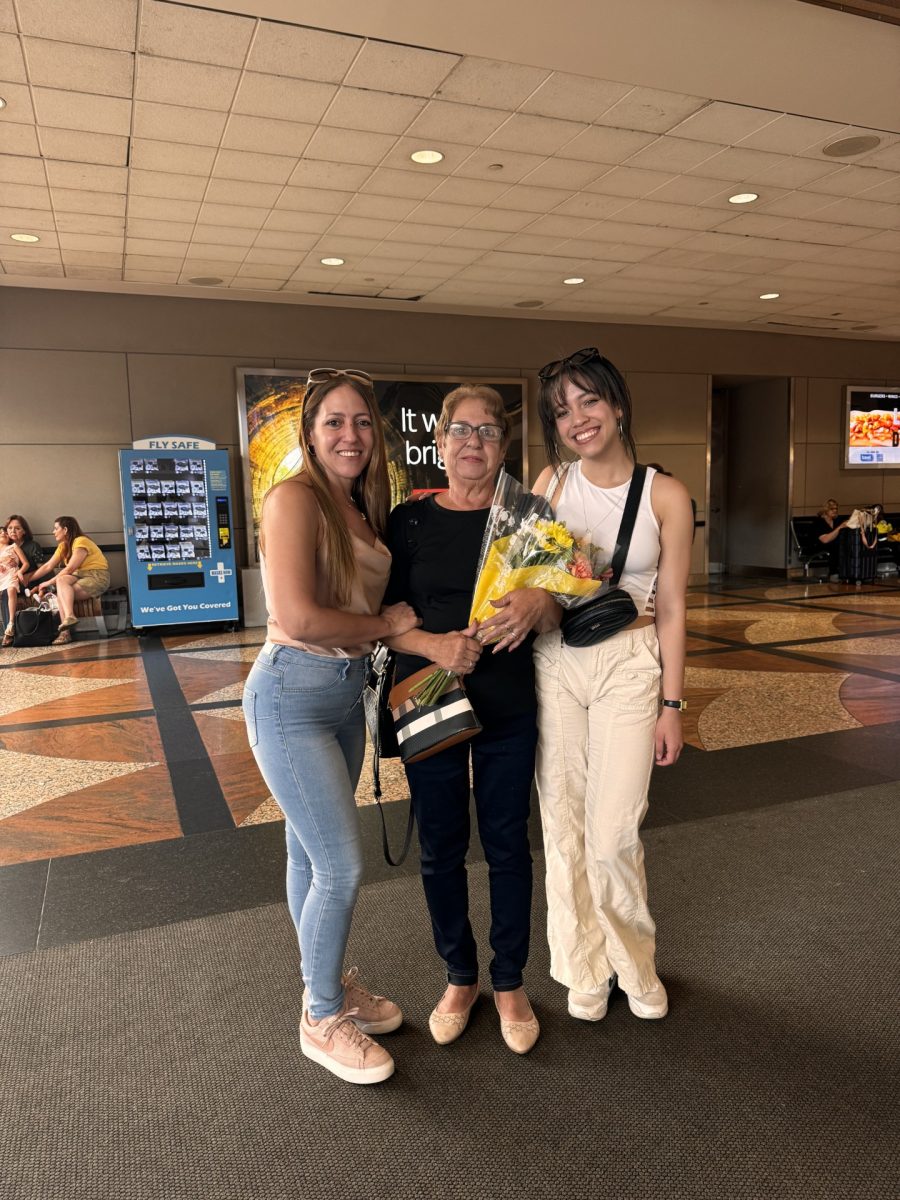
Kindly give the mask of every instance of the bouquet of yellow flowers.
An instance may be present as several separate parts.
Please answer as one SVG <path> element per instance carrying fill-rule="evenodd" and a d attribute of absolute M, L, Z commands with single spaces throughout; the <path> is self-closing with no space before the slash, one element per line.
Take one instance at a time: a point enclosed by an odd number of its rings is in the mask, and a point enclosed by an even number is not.
<path fill-rule="evenodd" d="M 595 597 L 604 584 L 603 573 L 608 569 L 612 554 L 575 537 L 564 524 L 554 519 L 552 508 L 546 499 L 528 492 L 504 470 L 500 472 L 488 518 L 481 548 L 469 622 L 482 622 L 497 612 L 490 602 L 518 589 L 537 587 L 547 589 L 563 607 L 575 607 Z M 417 687 L 411 696 L 420 707 L 433 705 L 454 678 L 453 672 L 436 667 Z"/>

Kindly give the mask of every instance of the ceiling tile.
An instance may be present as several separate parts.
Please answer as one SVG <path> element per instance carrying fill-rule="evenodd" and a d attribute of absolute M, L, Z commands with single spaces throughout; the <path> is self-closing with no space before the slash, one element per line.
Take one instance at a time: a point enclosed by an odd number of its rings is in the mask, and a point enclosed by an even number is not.
<path fill-rule="evenodd" d="M 119 137 L 53 128 L 47 128 L 41 131 L 41 144 L 45 158 L 93 164 L 98 164 L 123 167 L 127 165 L 129 141 L 127 137 Z"/>
<path fill-rule="evenodd" d="M 413 96 L 430 97 L 441 85 L 459 60 L 457 55 L 367 39 L 343 81 L 352 87 L 384 90 L 386 81 L 390 81 L 390 90 Z"/>
<path fill-rule="evenodd" d="M 343 87 L 338 91 L 322 120 L 323 125 L 371 132 L 400 134 L 405 132 L 410 124 L 423 109 L 424 100 L 382 92 Z"/>
<path fill-rule="evenodd" d="M 315 125 L 233 114 L 229 117 L 222 142 L 223 148 L 274 154 L 297 158 L 301 155 L 315 129 Z"/>
<path fill-rule="evenodd" d="M 769 124 L 744 138 L 740 143 L 742 147 L 793 155 L 820 144 L 825 140 L 830 140 L 841 133 L 844 126 L 830 122 L 784 114 Z"/>
<path fill-rule="evenodd" d="M 444 243 L 445 246 L 456 247 L 467 249 L 486 249 L 493 248 L 505 241 L 508 236 L 507 231 L 492 231 L 466 228 L 457 231 L 449 236 Z"/>
<path fill-rule="evenodd" d="M 55 216 L 58 233 L 92 233 L 121 236 L 125 231 L 125 222 L 124 217 L 79 213 L 59 213 Z"/>
<path fill-rule="evenodd" d="M 34 88 L 33 92 L 38 123 L 43 126 L 47 126 L 123 136 L 129 136 L 131 123 L 131 100 L 42 88 Z"/>
<path fill-rule="evenodd" d="M 541 214 L 552 211 L 556 206 L 573 197 L 574 193 L 568 189 L 537 187 L 521 184 L 509 188 L 496 203 L 504 208 Z"/>
<path fill-rule="evenodd" d="M 128 202 L 128 217 L 133 218 L 169 221 L 194 222 L 199 212 L 200 201 L 167 199 L 153 196 L 131 195 Z M 54 199 L 58 193 L 54 191 Z"/>
<path fill-rule="evenodd" d="M 204 224 L 220 225 L 255 228 L 261 228 L 269 213 L 269 209 L 262 207 L 257 207 L 233 205 L 227 205 L 204 202 L 201 208 L 198 221 Z"/>
<path fill-rule="evenodd" d="M 206 189 L 206 176 L 182 174 L 135 169 L 133 163 L 129 175 L 129 190 L 133 195 L 167 198 L 174 200 L 201 200 Z"/>
<path fill-rule="evenodd" d="M 439 245 L 450 232 L 449 227 L 419 223 L 412 221 L 405 221 L 398 225 L 391 231 L 383 236 L 386 242 L 399 242 L 417 244 Z"/>
<path fill-rule="evenodd" d="M 632 198 L 617 196 L 608 196 L 592 193 L 582 193 L 564 202 L 555 210 L 555 214 L 598 220 L 611 216 L 634 205 Z"/>
<path fill-rule="evenodd" d="M 872 201 L 895 204 L 900 201 L 900 174 L 891 175 L 887 172 L 878 172 L 884 177 L 884 181 L 860 194 L 859 198 Z"/>
<path fill-rule="evenodd" d="M 312 213 L 338 214 L 342 211 L 352 197 L 351 192 L 314 188 L 287 187 L 277 201 L 276 209 L 287 209 Z"/>
<path fill-rule="evenodd" d="M 468 228 L 513 232 L 518 232 L 532 222 L 534 214 L 496 208 L 491 208 L 483 210 L 467 223 Z"/>
<path fill-rule="evenodd" d="M 135 101 L 133 135 L 138 138 L 218 147 L 228 117 L 224 112 L 143 101 Z"/>
<path fill-rule="evenodd" d="M 838 169 L 834 163 L 828 163 L 797 157 L 782 158 L 778 164 L 759 173 L 754 179 L 754 186 L 759 185 L 773 184 L 780 187 L 791 188 L 802 187 L 814 182 L 819 186 L 818 181 L 833 174 Z"/>
<path fill-rule="evenodd" d="M 529 97 L 551 74 L 546 70 L 483 58 L 465 57 L 453 70 L 437 91 L 441 99 L 469 102 L 476 97 L 483 106 L 514 110 L 526 101 Z"/>
<path fill-rule="evenodd" d="M 7 256 L 4 249 L 2 264 L 4 272 L 9 275 L 16 275 L 40 277 L 60 277 L 64 274 L 58 258 L 52 262 L 44 262 L 33 259 L 29 261 L 17 261 Z"/>
<path fill-rule="evenodd" d="M 674 131 L 678 137 L 728 145 L 732 145 L 768 126 L 780 116 L 777 112 L 723 102 L 713 101 L 680 123 Z"/>
<path fill-rule="evenodd" d="M 495 131 L 511 115 L 510 111 L 476 106 L 470 104 L 431 100 L 407 130 L 407 137 L 475 146 L 479 145 Z"/>
<path fill-rule="evenodd" d="M 335 86 L 327 83 L 300 80 L 247 72 L 242 77 L 234 105 L 234 112 L 255 116 L 275 118 L 297 122 L 319 122 L 336 92 Z"/>
<path fill-rule="evenodd" d="M 61 90 L 84 92 L 131 99 L 133 89 L 134 54 L 119 51 L 26 37 L 24 44 L 30 82 L 36 86 L 44 86 Z"/>
<path fill-rule="evenodd" d="M 443 203 L 428 200 L 418 205 L 413 215 L 414 221 L 426 224 L 434 224 L 443 226 L 460 227 L 483 211 L 481 205 L 470 205 Z"/>
<path fill-rule="evenodd" d="M 640 150 L 658 140 L 655 134 L 611 127 L 594 125 L 565 145 L 565 154 L 567 158 L 611 165 L 621 163 Z"/>
<path fill-rule="evenodd" d="M 201 259 L 208 262 L 227 263 L 237 264 L 243 261 L 248 251 L 246 247 L 219 243 L 201 243 L 194 239 L 188 248 L 186 254 L 186 260 L 190 260 Z M 188 261 L 185 261 L 185 270 L 190 265 Z"/>
<path fill-rule="evenodd" d="M 475 151 L 461 164 L 455 169 L 454 174 L 463 178 L 483 179 L 492 182 L 504 181 L 511 184 L 518 182 L 545 162 L 543 156 L 512 151 L 484 148 Z"/>
<path fill-rule="evenodd" d="M 866 230 L 860 226 L 846 226 L 835 223 L 828 223 L 823 220 L 804 220 L 796 219 L 787 221 L 780 229 L 779 236 L 785 239 L 829 245 L 845 245 L 856 241 L 865 236 Z M 855 203 L 851 201 L 842 203 Z"/>
<path fill-rule="evenodd" d="M 532 255 L 551 254 L 559 247 L 566 244 L 566 240 L 558 237 L 549 237 L 526 232 L 510 235 L 503 244 L 503 250 Z"/>
<path fill-rule="evenodd" d="M 357 164 L 301 160 L 295 169 L 289 182 L 293 186 L 345 190 L 356 190 L 371 176 L 371 168 Z"/>
<path fill-rule="evenodd" d="M 109 193 L 66 189 L 62 188 L 52 188 L 51 195 L 54 208 L 57 213 L 82 213 L 115 216 L 124 216 L 126 209 L 126 196 Z"/>
<path fill-rule="evenodd" d="M 176 271 L 171 272 L 130 269 L 126 267 L 122 277 L 127 281 L 167 284 L 176 283 L 180 274 Z"/>
<path fill-rule="evenodd" d="M 619 221 L 681 229 L 708 229 L 720 223 L 723 217 L 717 211 L 679 204 L 670 204 L 659 202 L 652 197 L 630 202 L 616 214 Z"/>
<path fill-rule="evenodd" d="M 120 252 L 124 246 L 124 234 L 111 235 L 76 233 L 58 233 L 60 247 L 64 249 L 105 251 L 111 253 Z"/>
<path fill-rule="evenodd" d="M 5 206 L 0 208 L 0 225 L 11 227 L 16 227 L 25 231 L 55 231 L 55 222 L 53 212 L 49 209 L 33 209 Z"/>
<path fill-rule="evenodd" d="M 782 160 L 777 155 L 760 151 L 737 148 L 728 148 L 706 160 L 702 165 L 688 169 L 709 178 L 715 178 L 736 182 L 748 182 L 755 183 L 763 173 L 781 165 Z"/>
<path fill-rule="evenodd" d="M 722 179 L 710 179 L 700 176 L 682 175 L 670 180 L 652 191 L 651 198 L 655 201 L 659 201 L 686 204 L 700 204 L 721 194 L 723 189 Z"/>
<path fill-rule="evenodd" d="M 135 138 L 132 142 L 131 164 L 134 169 L 148 171 L 170 172 L 180 174 L 208 176 L 216 156 L 216 148 L 210 147 L 162 142 L 154 140 Z"/>
<path fill-rule="evenodd" d="M 644 196 L 665 184 L 686 177 L 675 177 L 669 172 L 660 172 L 628 167 L 617 166 L 603 174 L 587 187 L 587 191 L 637 198 Z M 720 187 L 721 183 L 717 180 L 716 187 Z"/>
<path fill-rule="evenodd" d="M 379 164 L 397 140 L 394 135 L 341 129 L 320 127 L 313 136 L 305 152 L 307 158 L 375 166 Z"/>
<path fill-rule="evenodd" d="M 539 116 L 519 113 L 513 115 L 494 133 L 486 141 L 484 145 L 501 149 L 551 155 L 565 145 L 567 156 L 578 159 L 586 156 L 572 152 L 572 146 L 579 146 L 589 130 L 584 124 Z"/>
<path fill-rule="evenodd" d="M 274 231 L 283 231 L 301 233 L 312 233 L 321 234 L 329 227 L 332 219 L 331 215 L 312 213 L 305 211 L 282 211 L 276 210 L 269 215 L 265 223 L 264 229 Z"/>
<path fill-rule="evenodd" d="M 0 183 L 20 183 L 41 186 L 46 186 L 46 181 L 43 164 L 34 158 L 28 157 L 18 157 L 10 155 L 1 155 L 0 160 Z"/>
<path fill-rule="evenodd" d="M 16 35 L 3 33 L 0 37 L 0 80 L 21 84 L 27 84 L 28 78 L 26 74 L 21 42 Z"/>
<path fill-rule="evenodd" d="M 223 111 L 231 107 L 240 73 L 234 69 L 197 63 L 140 55 L 137 64 L 135 94 L 136 99 Z"/>
<path fill-rule="evenodd" d="M 141 254 L 128 253 L 125 257 L 125 270 L 151 270 L 179 272 L 183 263 L 183 254 L 176 256 L 167 256 L 150 252 Z M 71 255 L 67 255 L 67 261 L 71 259 Z"/>
<path fill-rule="evenodd" d="M 555 215 L 550 215 L 537 218 L 528 228 L 528 233 L 542 236 L 562 238 L 577 237 L 581 235 L 595 224 L 595 220 L 589 219 Z"/>
<path fill-rule="evenodd" d="M 137 0 L 80 0 L 74 4 L 66 0 L 16 0 L 22 32 L 27 35 L 122 50 L 135 50 Z"/>
<path fill-rule="evenodd" d="M 197 224 L 193 229 L 192 240 L 197 243 L 233 246 L 238 246 L 248 248 L 253 245 L 258 235 L 256 230 L 252 228 L 232 227 L 207 224 Z"/>
<path fill-rule="evenodd" d="M 299 265 L 305 254 L 286 248 L 277 248 L 257 246 L 249 250 L 244 261 L 245 268 L 255 264 L 265 264 L 273 266 L 289 267 L 287 274 L 292 273 Z"/>
<path fill-rule="evenodd" d="M 361 38 L 272 21 L 261 21 L 247 63 L 247 70 L 278 76 L 331 83 L 340 83 L 363 44 Z M 383 88 L 384 79 L 392 76 L 383 76 L 378 85 Z"/>
<path fill-rule="evenodd" d="M 214 176 L 218 178 L 284 185 L 290 176 L 296 164 L 296 159 L 280 156 L 232 150 L 220 150 L 216 159 L 214 169 Z"/>
<path fill-rule="evenodd" d="M 485 206 L 495 201 L 510 190 L 510 184 L 451 177 L 443 180 L 430 192 L 429 199 L 441 203 L 455 203 Z"/>
<path fill-rule="evenodd" d="M 314 232 L 304 233 L 267 229 L 258 233 L 254 245 L 261 248 L 271 248 L 302 251 L 307 251 L 315 244 L 318 234 Z"/>
<path fill-rule="evenodd" d="M 833 196 L 853 196 L 875 186 L 884 181 L 900 177 L 874 168 L 848 165 L 843 166 L 826 177 L 816 185 L 816 190 L 821 193 L 827 193 Z"/>
<path fill-rule="evenodd" d="M 339 237 L 345 236 L 379 240 L 389 235 L 397 226 L 397 222 L 364 217 L 338 216 L 328 230 L 329 238 L 333 235 Z"/>
<path fill-rule="evenodd" d="M 0 125 L 0 153 L 35 157 L 39 157 L 40 153 L 35 126 L 31 124 L 8 123 Z"/>
<path fill-rule="evenodd" d="M 874 167 L 883 170 L 900 172 L 900 145 L 896 143 L 865 157 L 865 165 Z"/>
<path fill-rule="evenodd" d="M 418 200 L 411 198 L 375 195 L 354 195 L 344 210 L 345 215 L 350 215 L 396 221 L 404 220 L 418 206 Z"/>
<path fill-rule="evenodd" d="M 659 138 L 649 146 L 637 152 L 629 161 L 628 166 L 676 173 L 696 168 L 724 148 L 719 145 L 668 136 Z"/>
<path fill-rule="evenodd" d="M 58 238 L 55 228 L 43 229 L 31 224 L 23 228 L 22 224 L 17 222 L 11 224 L 0 222 L 0 254 L 4 249 L 12 234 L 19 232 L 31 232 L 37 229 L 40 237 L 40 246 L 44 249 L 58 249 Z M 28 252 L 30 248 L 26 245 L 14 244 L 13 248 L 24 253 Z"/>
<path fill-rule="evenodd" d="M 817 215 L 817 220 L 860 226 L 867 226 L 873 229 L 888 229 L 897 228 L 900 218 L 896 205 L 885 203 L 881 204 L 862 198 L 847 198 L 834 201 L 827 207 L 822 209 Z"/>
<path fill-rule="evenodd" d="M 34 110 L 32 106 L 30 91 L 28 85 L 3 81 L 3 97 L 7 103 L 4 109 L 3 126 L 14 123 L 34 124 L 35 118 Z"/>
<path fill-rule="evenodd" d="M 265 207 L 272 206 L 283 192 L 280 184 L 267 184 L 229 179 L 212 178 L 209 182 L 204 199 L 215 203 Z"/>
<path fill-rule="evenodd" d="M 194 229 L 194 221 L 182 222 L 134 218 L 129 214 L 127 229 L 129 239 L 140 238 L 176 242 L 186 242 L 191 239 Z"/>
<path fill-rule="evenodd" d="M 582 76 L 553 72 L 522 105 L 522 111 L 545 116 L 577 121 L 594 122 L 611 107 L 630 93 L 633 89 L 631 85 L 589 78 Z"/>
<path fill-rule="evenodd" d="M 237 68 L 242 66 L 254 29 L 255 21 L 249 18 L 195 8 L 180 4 L 160 3 L 155 0 L 144 0 L 139 41 L 140 50 L 145 54 L 161 58 L 188 60 L 199 63 Z"/>
<path fill-rule="evenodd" d="M 797 190 L 762 204 L 759 211 L 766 214 L 787 217 L 805 217 L 833 202 L 834 197 L 808 191 Z"/>
<path fill-rule="evenodd" d="M 606 241 L 621 241 L 627 244 L 632 244 L 667 247 L 694 236 L 690 231 L 681 228 L 661 227 L 622 221 L 605 220 L 599 223 L 592 223 L 582 236 L 590 238 L 599 238 Z"/>
<path fill-rule="evenodd" d="M 435 252 L 429 250 L 427 245 L 422 243 L 406 243 L 393 240 L 387 240 L 371 248 L 369 255 L 374 261 L 382 259 L 407 263 L 416 262 Z"/>
<path fill-rule="evenodd" d="M 27 209 L 51 209 L 50 192 L 46 184 L 41 185 L 23 184 L 5 184 L 2 193 L 2 199 L 5 206 Z"/>
<path fill-rule="evenodd" d="M 786 217 L 778 215 L 768 215 L 762 212 L 736 212 L 717 224 L 707 226 L 733 235 L 754 237 L 759 236 L 766 237 L 777 236 L 777 232 L 786 222 Z"/>
<path fill-rule="evenodd" d="M 609 125 L 623 129 L 665 133 L 708 103 L 707 99 L 665 91 L 636 87 L 626 96 L 614 104 L 599 117 L 595 119 L 598 124 Z"/>
<path fill-rule="evenodd" d="M 65 269 L 66 277 L 71 278 L 118 280 L 123 279 L 123 273 L 121 267 L 87 267 L 71 266 L 67 263 Z"/>

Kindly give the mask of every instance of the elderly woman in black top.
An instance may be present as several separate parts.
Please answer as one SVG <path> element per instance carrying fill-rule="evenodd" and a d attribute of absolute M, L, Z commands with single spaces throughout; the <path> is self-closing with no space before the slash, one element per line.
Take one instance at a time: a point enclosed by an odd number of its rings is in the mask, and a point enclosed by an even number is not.
<path fill-rule="evenodd" d="M 394 560 L 385 603 L 406 600 L 422 619 L 422 627 L 388 641 L 398 652 L 397 681 L 432 663 L 465 677 L 467 692 L 483 728 L 472 740 L 405 767 L 419 834 L 423 883 L 437 951 L 446 963 L 448 986 L 428 1021 L 433 1038 L 444 1045 L 462 1034 L 479 993 L 477 949 L 468 914 L 466 858 L 469 842 L 470 761 L 479 832 L 488 866 L 491 913 L 491 979 L 504 1042 L 517 1053 L 527 1053 L 538 1039 L 539 1027 L 524 990 L 522 976 L 529 948 L 532 864 L 527 831 L 537 735 L 535 690 L 531 648 L 532 633 L 556 627 L 561 610 L 543 589 L 529 589 L 508 594 L 482 629 L 500 641 L 485 650 L 468 621 L 480 550 L 497 478 L 510 437 L 510 421 L 498 392 L 486 386 L 461 386 L 445 398 L 435 437 L 448 476 L 448 491 L 397 507 L 388 521 L 387 542 Z"/>

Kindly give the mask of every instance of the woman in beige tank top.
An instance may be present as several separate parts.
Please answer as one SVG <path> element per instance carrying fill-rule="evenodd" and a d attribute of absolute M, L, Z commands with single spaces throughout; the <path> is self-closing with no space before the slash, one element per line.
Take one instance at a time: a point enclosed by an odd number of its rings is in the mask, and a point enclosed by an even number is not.
<path fill-rule="evenodd" d="M 297 475 L 272 487 L 263 504 L 260 549 L 269 619 L 269 637 L 247 679 L 243 702 L 249 740 L 261 772 L 285 816 L 288 858 L 286 899 L 297 930 L 305 990 L 300 1035 L 302 1053 L 347 1082 L 378 1083 L 393 1074 L 393 1058 L 367 1035 L 390 1032 L 403 1022 L 399 1006 L 362 988 L 354 970 L 344 974 L 344 954 L 363 869 L 355 796 L 365 744 L 362 696 L 371 645 L 382 637 L 406 632 L 419 622 L 405 602 L 381 608 L 391 560 L 382 539 L 390 499 L 382 423 L 370 378 L 361 372 L 322 368 L 310 373 L 301 419 L 302 467 Z"/>

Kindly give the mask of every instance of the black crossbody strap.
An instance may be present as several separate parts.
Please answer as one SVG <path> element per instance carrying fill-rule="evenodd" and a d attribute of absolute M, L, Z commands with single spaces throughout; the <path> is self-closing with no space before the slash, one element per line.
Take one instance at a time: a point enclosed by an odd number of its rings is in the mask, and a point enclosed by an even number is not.
<path fill-rule="evenodd" d="M 612 563 L 612 576 L 610 580 L 610 588 L 616 587 L 624 569 L 646 477 L 646 466 L 635 464 L 617 537 L 617 544 Z"/>

